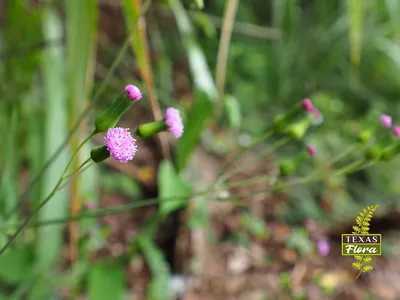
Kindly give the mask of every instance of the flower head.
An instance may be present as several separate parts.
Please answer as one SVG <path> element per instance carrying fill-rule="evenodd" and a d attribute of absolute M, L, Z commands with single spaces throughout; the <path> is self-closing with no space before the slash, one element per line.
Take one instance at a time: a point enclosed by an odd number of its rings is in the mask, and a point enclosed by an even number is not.
<path fill-rule="evenodd" d="M 320 118 L 321 114 L 318 109 L 317 109 L 313 107 L 309 112 L 313 115 L 314 119 L 316 120 Z"/>
<path fill-rule="evenodd" d="M 107 132 L 105 139 L 105 145 L 110 153 L 110 155 L 119 161 L 125 163 L 133 159 L 137 151 L 136 140 L 133 138 L 128 129 L 118 127 L 116 128 L 110 128 Z"/>
<path fill-rule="evenodd" d="M 128 95 L 131 100 L 137 101 L 141 99 L 142 97 L 142 95 L 139 88 L 134 85 L 130 84 L 125 87 L 125 91 Z"/>
<path fill-rule="evenodd" d="M 317 241 L 317 246 L 318 252 L 319 252 L 321 256 L 327 256 L 329 253 L 330 249 L 328 241 L 324 239 Z"/>
<path fill-rule="evenodd" d="M 167 126 L 169 131 L 177 138 L 179 138 L 183 133 L 184 128 L 183 123 L 178 110 L 174 108 L 168 108 L 166 111 L 165 123 Z"/>
<path fill-rule="evenodd" d="M 380 120 L 383 126 L 387 128 L 391 128 L 392 126 L 392 120 L 391 116 L 384 114 L 383 113 L 380 117 Z"/>
<path fill-rule="evenodd" d="M 314 157 L 315 156 L 317 151 L 316 150 L 313 146 L 309 145 L 307 147 L 307 152 L 308 152 L 310 156 Z"/>
<path fill-rule="evenodd" d="M 400 126 L 393 126 L 392 130 L 394 134 L 397 138 L 400 138 Z"/>
<path fill-rule="evenodd" d="M 306 111 L 311 112 L 313 108 L 313 105 L 310 99 L 306 98 L 304 100 L 303 98 L 302 105 L 303 107 Z"/>

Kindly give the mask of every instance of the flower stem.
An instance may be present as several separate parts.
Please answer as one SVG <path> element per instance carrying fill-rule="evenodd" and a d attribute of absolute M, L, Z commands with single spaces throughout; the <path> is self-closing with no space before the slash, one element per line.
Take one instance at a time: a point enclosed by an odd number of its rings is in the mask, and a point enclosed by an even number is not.
<path fill-rule="evenodd" d="M 216 182 L 221 178 L 225 171 L 231 167 L 237 160 L 241 158 L 241 156 L 248 152 L 255 147 L 255 146 L 269 138 L 273 133 L 273 130 L 268 130 L 263 136 L 258 139 L 257 139 L 247 147 L 243 149 L 233 158 L 226 164 L 222 168 L 218 174 L 214 182 Z"/>
<path fill-rule="evenodd" d="M 63 178 L 63 180 L 74 176 L 75 175 L 80 172 L 81 169 L 88 163 L 92 160 L 90 157 L 85 161 L 74 171 L 68 175 L 64 175 Z"/>

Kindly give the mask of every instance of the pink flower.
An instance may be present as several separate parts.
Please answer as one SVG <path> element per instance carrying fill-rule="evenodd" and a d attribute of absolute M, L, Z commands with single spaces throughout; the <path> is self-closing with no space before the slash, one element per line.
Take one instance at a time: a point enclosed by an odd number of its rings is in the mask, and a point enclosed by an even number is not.
<path fill-rule="evenodd" d="M 94 202 L 90 201 L 86 202 L 83 204 L 83 205 L 85 209 L 90 210 L 94 210 L 96 208 L 96 204 Z"/>
<path fill-rule="evenodd" d="M 315 120 L 319 119 L 321 115 L 321 113 L 315 108 L 311 108 L 311 110 L 309 111 L 313 116 Z"/>
<path fill-rule="evenodd" d="M 310 156 L 314 157 L 316 154 L 316 150 L 313 146 L 309 145 L 307 147 L 307 151 L 310 155 Z"/>
<path fill-rule="evenodd" d="M 318 252 L 319 252 L 321 256 L 327 256 L 329 253 L 330 249 L 328 241 L 324 239 L 317 241 L 317 246 Z"/>
<path fill-rule="evenodd" d="M 128 129 L 118 127 L 116 128 L 110 128 L 107 132 L 105 139 L 105 145 L 110 153 L 110 155 L 119 161 L 125 163 L 133 159 L 137 151 L 136 139 L 133 138 Z"/>
<path fill-rule="evenodd" d="M 180 116 L 180 113 L 177 109 L 173 108 L 167 108 L 166 113 L 165 123 L 168 127 L 168 130 L 177 138 L 178 138 L 183 134 L 184 128 L 182 120 Z"/>
<path fill-rule="evenodd" d="M 391 128 L 392 124 L 392 120 L 391 116 L 384 114 L 383 113 L 380 117 L 380 120 L 384 127 L 389 128 Z"/>
<path fill-rule="evenodd" d="M 399 138 L 400 136 L 400 126 L 393 126 L 392 130 L 395 136 Z"/>
<path fill-rule="evenodd" d="M 310 99 L 306 98 L 304 100 L 303 98 L 302 105 L 303 107 L 306 111 L 311 112 L 313 108 L 313 105 Z"/>
<path fill-rule="evenodd" d="M 126 86 L 124 91 L 126 92 L 131 100 L 137 101 L 141 99 L 142 97 L 142 95 L 139 88 L 134 85 L 129 84 L 129 85 Z"/>

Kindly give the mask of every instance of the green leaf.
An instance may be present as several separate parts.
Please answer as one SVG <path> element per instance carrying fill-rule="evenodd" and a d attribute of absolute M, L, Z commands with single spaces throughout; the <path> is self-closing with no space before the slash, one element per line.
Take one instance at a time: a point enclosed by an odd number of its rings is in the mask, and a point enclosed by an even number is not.
<path fill-rule="evenodd" d="M 240 223 L 244 228 L 249 230 L 255 237 L 261 238 L 265 238 L 269 236 L 269 232 L 267 229 L 263 220 L 252 214 L 245 212 L 240 217 Z"/>
<path fill-rule="evenodd" d="M 147 289 L 147 293 L 148 299 L 157 300 L 162 300 L 168 298 L 167 291 L 168 293 L 168 280 L 170 276 L 169 268 L 163 255 L 161 251 L 153 242 L 148 236 L 140 236 L 137 241 L 137 243 L 146 260 L 151 272 L 152 276 L 151 280 Z"/>
<path fill-rule="evenodd" d="M 32 270 L 34 259 L 33 255 L 32 248 L 24 247 L 25 248 L 11 248 L 2 255 L 0 257 L 0 278 L 10 284 L 15 284 L 20 282 L 27 278 Z"/>
<path fill-rule="evenodd" d="M 288 238 L 286 242 L 286 245 L 288 248 L 297 250 L 301 256 L 305 256 L 306 255 L 312 251 L 314 247 L 308 235 L 307 231 L 306 231 L 301 228 L 294 228 Z"/>
<path fill-rule="evenodd" d="M 213 105 L 208 99 L 208 97 L 206 93 L 199 91 L 197 91 L 195 96 L 196 100 L 192 107 L 187 115 L 187 121 L 185 125 L 185 132 L 182 137 L 178 140 L 177 151 L 177 167 L 179 171 L 183 169 L 188 159 L 192 152 L 195 148 L 200 138 L 207 120 L 209 119 L 212 114 L 213 109 Z"/>
<path fill-rule="evenodd" d="M 181 197 L 187 197 L 191 192 L 190 186 L 179 177 L 170 161 L 165 160 L 161 162 L 159 169 L 158 176 L 159 195 L 161 198 L 160 209 L 160 213 L 165 216 L 176 210 L 185 206 L 188 202 L 188 198 L 178 198 Z M 176 199 L 171 199 L 172 197 L 176 197 Z"/>
<path fill-rule="evenodd" d="M 194 97 L 195 101 L 188 115 L 188 121 L 185 125 L 185 132 L 178 142 L 177 155 L 177 166 L 179 171 L 183 169 L 190 155 L 196 146 L 202 133 L 207 120 L 212 116 L 213 106 L 217 101 L 218 93 L 206 60 L 205 56 L 196 39 L 192 25 L 187 14 L 179 0 L 170 0 L 169 3 L 173 13 L 187 53 L 190 69 L 193 79 L 195 88 Z"/>
<path fill-rule="evenodd" d="M 113 299 L 117 300 L 123 298 L 125 290 L 125 280 L 124 271 L 123 267 L 119 261 L 115 260 L 102 260 L 93 265 L 89 273 L 88 286 L 89 300 L 106 300 Z"/>
<path fill-rule="evenodd" d="M 239 103 L 235 97 L 228 95 L 225 98 L 225 105 L 226 113 L 228 117 L 229 123 L 232 129 L 239 129 L 241 124 L 241 111 Z"/>

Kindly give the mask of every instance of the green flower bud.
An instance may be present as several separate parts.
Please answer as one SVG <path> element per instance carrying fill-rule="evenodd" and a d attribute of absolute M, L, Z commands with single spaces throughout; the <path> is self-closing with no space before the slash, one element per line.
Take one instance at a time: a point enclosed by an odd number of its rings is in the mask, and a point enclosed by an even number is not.
<path fill-rule="evenodd" d="M 273 124 L 275 131 L 279 133 L 283 133 L 285 131 L 287 124 L 288 126 L 287 121 L 285 117 L 285 115 L 279 115 L 274 119 Z"/>
<path fill-rule="evenodd" d="M 130 84 L 125 87 L 124 92 L 116 99 L 114 101 L 109 107 L 109 108 L 102 113 L 96 118 L 95 123 L 95 133 L 106 132 L 110 128 L 115 127 L 119 120 L 122 116 L 134 103 L 142 98 L 142 95 L 138 87 Z"/>
<path fill-rule="evenodd" d="M 289 160 L 285 160 L 281 161 L 279 167 L 280 171 L 280 175 L 283 177 L 288 177 L 294 174 L 296 170 L 297 166 L 296 167 L 296 162 L 293 160 L 287 159 Z"/>
<path fill-rule="evenodd" d="M 305 134 L 308 129 L 312 124 L 312 120 L 309 118 L 305 118 L 305 119 L 290 126 L 287 130 L 287 134 L 293 138 L 293 139 L 297 139 L 299 140 L 303 138 Z"/>
<path fill-rule="evenodd" d="M 380 160 L 382 156 L 382 149 L 377 145 L 373 145 L 366 150 L 365 154 L 365 158 L 369 160 Z"/>
<path fill-rule="evenodd" d="M 129 97 L 127 93 L 122 93 L 109 107 L 96 118 L 95 123 L 95 127 L 96 133 L 102 132 L 106 132 L 110 128 L 115 127 L 119 120 L 122 116 L 134 103 Z"/>
<path fill-rule="evenodd" d="M 90 156 L 92 160 L 96 163 L 102 162 L 103 161 L 110 157 L 110 154 L 105 145 L 103 145 L 92 149 L 90 153 Z"/>
<path fill-rule="evenodd" d="M 148 138 L 160 132 L 168 130 L 167 129 L 167 124 L 166 126 L 165 121 L 164 119 L 162 120 L 156 121 L 149 123 L 143 124 L 138 127 L 136 131 L 136 134 L 140 137 L 144 139 Z"/>
<path fill-rule="evenodd" d="M 204 8 L 204 1 L 202 0 L 185 0 L 183 3 L 184 7 L 187 9 L 193 9 L 200 10 Z"/>
<path fill-rule="evenodd" d="M 400 143 L 396 143 L 396 144 L 386 147 L 384 149 L 382 153 L 382 159 L 386 161 L 388 161 L 392 159 L 394 157 L 400 153 Z"/>
<path fill-rule="evenodd" d="M 373 130 L 369 129 L 363 129 L 359 134 L 357 138 L 357 141 L 363 144 L 366 144 L 372 140 L 374 134 Z"/>

